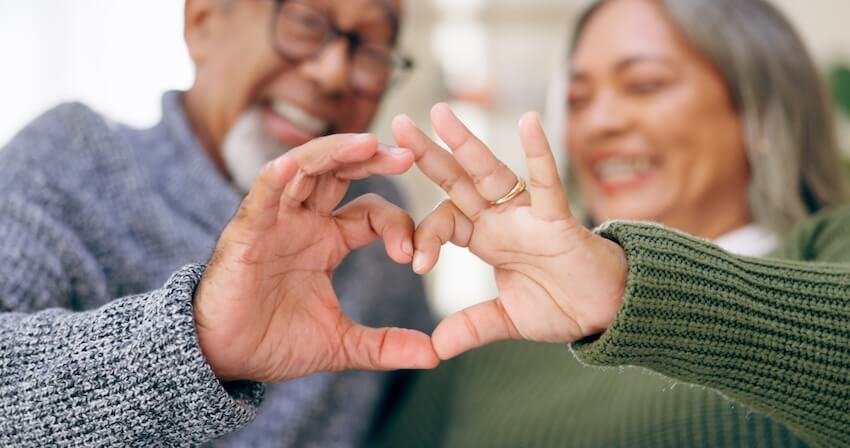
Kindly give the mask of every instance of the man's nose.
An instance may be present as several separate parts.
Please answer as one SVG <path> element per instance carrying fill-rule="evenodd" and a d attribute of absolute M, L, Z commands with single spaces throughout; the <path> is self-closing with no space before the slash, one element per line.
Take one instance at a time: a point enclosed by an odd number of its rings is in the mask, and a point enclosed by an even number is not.
<path fill-rule="evenodd" d="M 349 44 L 344 38 L 340 38 L 330 43 L 318 55 L 302 63 L 302 72 L 309 78 L 314 81 L 323 93 L 330 95 L 343 93 L 350 88 L 350 55 Z"/>

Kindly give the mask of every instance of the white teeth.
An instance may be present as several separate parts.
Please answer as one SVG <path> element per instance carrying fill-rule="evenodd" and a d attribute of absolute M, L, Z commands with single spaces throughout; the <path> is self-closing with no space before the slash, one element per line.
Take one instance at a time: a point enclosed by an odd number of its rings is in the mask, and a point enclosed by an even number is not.
<path fill-rule="evenodd" d="M 612 182 L 629 180 L 647 173 L 653 168 L 653 163 L 651 159 L 646 157 L 638 158 L 613 158 L 607 159 L 594 165 L 593 170 L 602 180 Z"/>
<path fill-rule="evenodd" d="M 272 107 L 275 112 L 282 117 L 290 122 L 297 127 L 312 134 L 323 134 L 329 129 L 329 123 L 310 114 L 294 104 L 287 102 L 278 100 L 273 102 Z"/>

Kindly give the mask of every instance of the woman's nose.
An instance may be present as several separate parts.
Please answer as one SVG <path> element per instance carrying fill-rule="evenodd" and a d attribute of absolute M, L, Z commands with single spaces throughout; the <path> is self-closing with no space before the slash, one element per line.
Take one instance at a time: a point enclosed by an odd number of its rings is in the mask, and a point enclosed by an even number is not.
<path fill-rule="evenodd" d="M 595 137 L 607 137 L 617 135 L 627 129 L 630 121 L 629 116 L 629 110 L 625 102 L 621 100 L 615 92 L 607 91 L 603 91 L 598 93 L 586 107 L 584 113 L 585 117 L 582 121 L 586 133 Z"/>

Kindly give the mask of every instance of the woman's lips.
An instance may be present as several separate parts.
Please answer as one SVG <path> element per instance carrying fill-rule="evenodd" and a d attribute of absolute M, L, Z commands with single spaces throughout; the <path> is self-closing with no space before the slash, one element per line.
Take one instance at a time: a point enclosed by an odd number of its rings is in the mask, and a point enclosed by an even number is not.
<path fill-rule="evenodd" d="M 645 156 L 636 157 L 607 157 L 591 164 L 591 171 L 596 182 L 602 191 L 609 193 L 615 193 L 633 189 L 640 187 L 652 177 L 657 170 L 657 162 L 652 158 Z"/>

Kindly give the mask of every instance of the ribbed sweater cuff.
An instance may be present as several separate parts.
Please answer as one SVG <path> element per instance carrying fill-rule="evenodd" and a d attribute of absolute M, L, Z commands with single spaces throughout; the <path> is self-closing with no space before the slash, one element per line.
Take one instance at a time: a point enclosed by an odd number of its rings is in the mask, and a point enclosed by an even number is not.
<path fill-rule="evenodd" d="M 813 441 L 850 441 L 847 420 L 850 416 L 850 381 L 847 376 L 850 366 L 850 299 L 850 277 L 845 266 L 798 263 L 732 256 L 707 242 L 652 224 L 613 222 L 596 229 L 597 233 L 620 244 L 624 249 L 630 265 L 622 307 L 609 329 L 597 337 L 575 343 L 572 348 L 579 359 L 589 364 L 612 366 L 636 365 L 648 368 L 680 380 L 714 388 L 784 422 Z"/>
<path fill-rule="evenodd" d="M 173 410 L 170 414 L 187 416 L 180 424 L 186 436 L 186 441 L 199 442 L 193 436 L 201 435 L 206 438 L 214 434 L 222 435 L 235 431 L 253 419 L 262 400 L 264 389 L 262 384 L 254 382 L 221 383 L 216 377 L 203 354 L 197 338 L 193 306 L 194 292 L 205 270 L 205 265 L 189 265 L 172 275 L 163 290 L 168 299 L 166 306 L 173 308 L 165 312 L 172 315 L 162 321 L 170 325 L 173 332 L 169 341 L 162 341 L 165 345 L 158 347 L 164 351 L 150 367 L 152 373 L 160 377 L 154 382 L 163 385 L 163 393 L 172 393 L 181 390 L 169 404 Z"/>
<path fill-rule="evenodd" d="M 8 313 L 0 316 L 0 446 L 195 446 L 239 429 L 254 418 L 262 398 L 263 387 L 256 383 L 229 384 L 227 388 L 216 378 L 202 353 L 196 334 L 192 296 L 205 268 L 194 264 L 178 270 L 162 288 L 142 295 L 117 299 L 96 310 L 78 313 L 55 309 L 29 315 Z"/>

